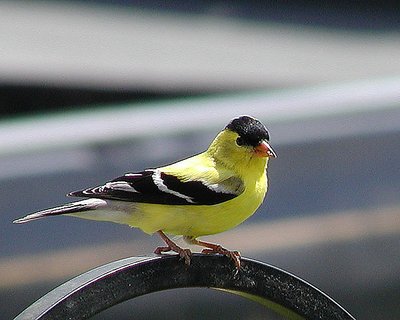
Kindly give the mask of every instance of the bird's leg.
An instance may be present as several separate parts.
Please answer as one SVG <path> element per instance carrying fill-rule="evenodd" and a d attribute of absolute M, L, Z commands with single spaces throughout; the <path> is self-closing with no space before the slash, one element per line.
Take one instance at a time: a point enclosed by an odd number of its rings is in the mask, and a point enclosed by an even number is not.
<path fill-rule="evenodd" d="M 162 254 L 163 252 L 172 251 L 177 252 L 180 257 L 180 258 L 185 260 L 186 265 L 190 265 L 191 255 L 191 251 L 188 249 L 184 249 L 180 247 L 170 239 L 168 237 L 165 233 L 160 230 L 157 232 L 167 245 L 168 246 L 162 247 L 157 247 L 154 252 L 156 254 Z"/>
<path fill-rule="evenodd" d="M 241 257 L 240 252 L 236 251 L 231 251 L 225 248 L 220 245 L 208 242 L 202 241 L 192 237 L 184 236 L 184 240 L 191 244 L 193 244 L 205 247 L 206 248 L 202 250 L 202 253 L 209 254 L 214 254 L 216 253 L 224 255 L 232 259 L 237 269 L 239 270 L 241 265 L 240 258 Z"/>

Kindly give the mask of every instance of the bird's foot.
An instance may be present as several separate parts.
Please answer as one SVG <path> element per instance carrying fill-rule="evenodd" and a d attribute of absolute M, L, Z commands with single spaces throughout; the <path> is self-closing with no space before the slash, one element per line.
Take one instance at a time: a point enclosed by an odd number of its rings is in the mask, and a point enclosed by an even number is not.
<path fill-rule="evenodd" d="M 217 245 L 213 248 L 206 248 L 202 250 L 202 253 L 209 254 L 220 254 L 224 255 L 233 260 L 234 263 L 237 269 L 238 270 L 239 270 L 241 266 L 241 262 L 240 260 L 241 256 L 239 251 L 231 251 L 219 245 Z"/>
<path fill-rule="evenodd" d="M 207 254 L 221 254 L 226 256 L 231 259 L 234 263 L 236 267 L 237 271 L 239 271 L 241 266 L 241 262 L 240 260 L 241 256 L 239 251 L 232 251 L 225 248 L 220 245 L 212 243 L 199 240 L 193 237 L 189 237 L 187 236 L 183 239 L 189 243 L 205 247 L 206 248 L 202 250 L 202 253 Z"/>
<path fill-rule="evenodd" d="M 154 252 L 156 254 L 161 254 L 164 252 L 172 251 L 177 253 L 179 255 L 180 259 L 184 259 L 186 265 L 190 265 L 191 259 L 191 252 L 189 249 L 185 249 L 180 247 L 170 239 L 160 230 L 158 233 L 168 246 L 161 247 L 157 247 Z"/>

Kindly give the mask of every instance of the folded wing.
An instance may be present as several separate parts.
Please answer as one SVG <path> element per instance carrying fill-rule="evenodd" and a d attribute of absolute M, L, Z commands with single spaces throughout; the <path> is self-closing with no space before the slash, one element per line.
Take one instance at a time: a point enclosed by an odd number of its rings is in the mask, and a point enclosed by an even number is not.
<path fill-rule="evenodd" d="M 151 169 L 136 173 L 129 173 L 115 179 L 101 186 L 87 189 L 70 193 L 69 196 L 105 199 L 135 202 L 172 205 L 212 205 L 224 202 L 233 199 L 243 192 L 244 188 L 242 180 L 233 176 L 211 184 L 202 179 L 189 181 L 184 181 L 172 174 L 168 174 L 158 169 Z"/>

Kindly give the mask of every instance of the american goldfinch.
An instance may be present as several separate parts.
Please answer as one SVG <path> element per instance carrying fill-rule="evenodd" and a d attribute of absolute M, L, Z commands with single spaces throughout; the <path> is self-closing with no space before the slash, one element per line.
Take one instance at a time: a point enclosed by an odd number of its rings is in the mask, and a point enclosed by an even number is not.
<path fill-rule="evenodd" d="M 219 233 L 235 227 L 251 216 L 261 204 L 267 191 L 267 177 L 266 170 L 269 157 L 275 158 L 276 154 L 269 143 L 269 133 L 261 122 L 251 116 L 242 116 L 232 120 L 216 137 L 205 152 L 169 165 L 136 173 L 129 173 L 108 182 L 103 185 L 69 193 L 68 196 L 88 198 L 86 199 L 30 214 L 13 222 L 22 223 L 49 216 L 65 215 L 94 220 L 109 221 L 136 227 L 149 234 L 158 233 L 167 245 L 156 248 L 155 253 L 159 254 L 169 251 L 174 251 L 190 265 L 191 250 L 180 247 L 166 235 L 181 235 L 186 242 L 205 247 L 202 253 L 219 253 L 232 258 L 237 268 L 240 268 L 240 254 L 236 251 L 230 251 L 219 245 L 196 239 L 201 236 Z"/>

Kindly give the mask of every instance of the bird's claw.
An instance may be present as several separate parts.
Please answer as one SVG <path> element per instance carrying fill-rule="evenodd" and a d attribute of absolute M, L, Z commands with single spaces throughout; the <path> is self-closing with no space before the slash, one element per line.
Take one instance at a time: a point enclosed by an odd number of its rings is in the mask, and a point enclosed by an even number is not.
<path fill-rule="evenodd" d="M 219 245 L 215 246 L 217 247 L 211 248 L 206 248 L 202 250 L 202 253 L 207 254 L 220 254 L 224 255 L 233 260 L 234 263 L 238 271 L 239 269 L 240 271 L 241 264 L 241 260 L 240 262 L 241 255 L 239 251 L 231 251 Z"/>
<path fill-rule="evenodd" d="M 185 263 L 185 264 L 189 266 L 191 262 L 191 257 L 192 253 L 191 253 L 190 249 L 186 249 L 180 248 L 179 252 L 178 253 L 180 257 L 180 259 L 184 259 Z"/>
<path fill-rule="evenodd" d="M 191 262 L 191 257 L 192 253 L 191 253 L 190 249 L 185 249 L 178 247 L 180 246 L 173 247 L 173 248 L 169 246 L 164 246 L 166 247 L 157 247 L 154 251 L 155 254 L 161 255 L 165 252 L 171 251 L 176 252 L 179 256 L 181 261 L 182 259 L 186 262 L 184 263 L 189 266 Z"/>

